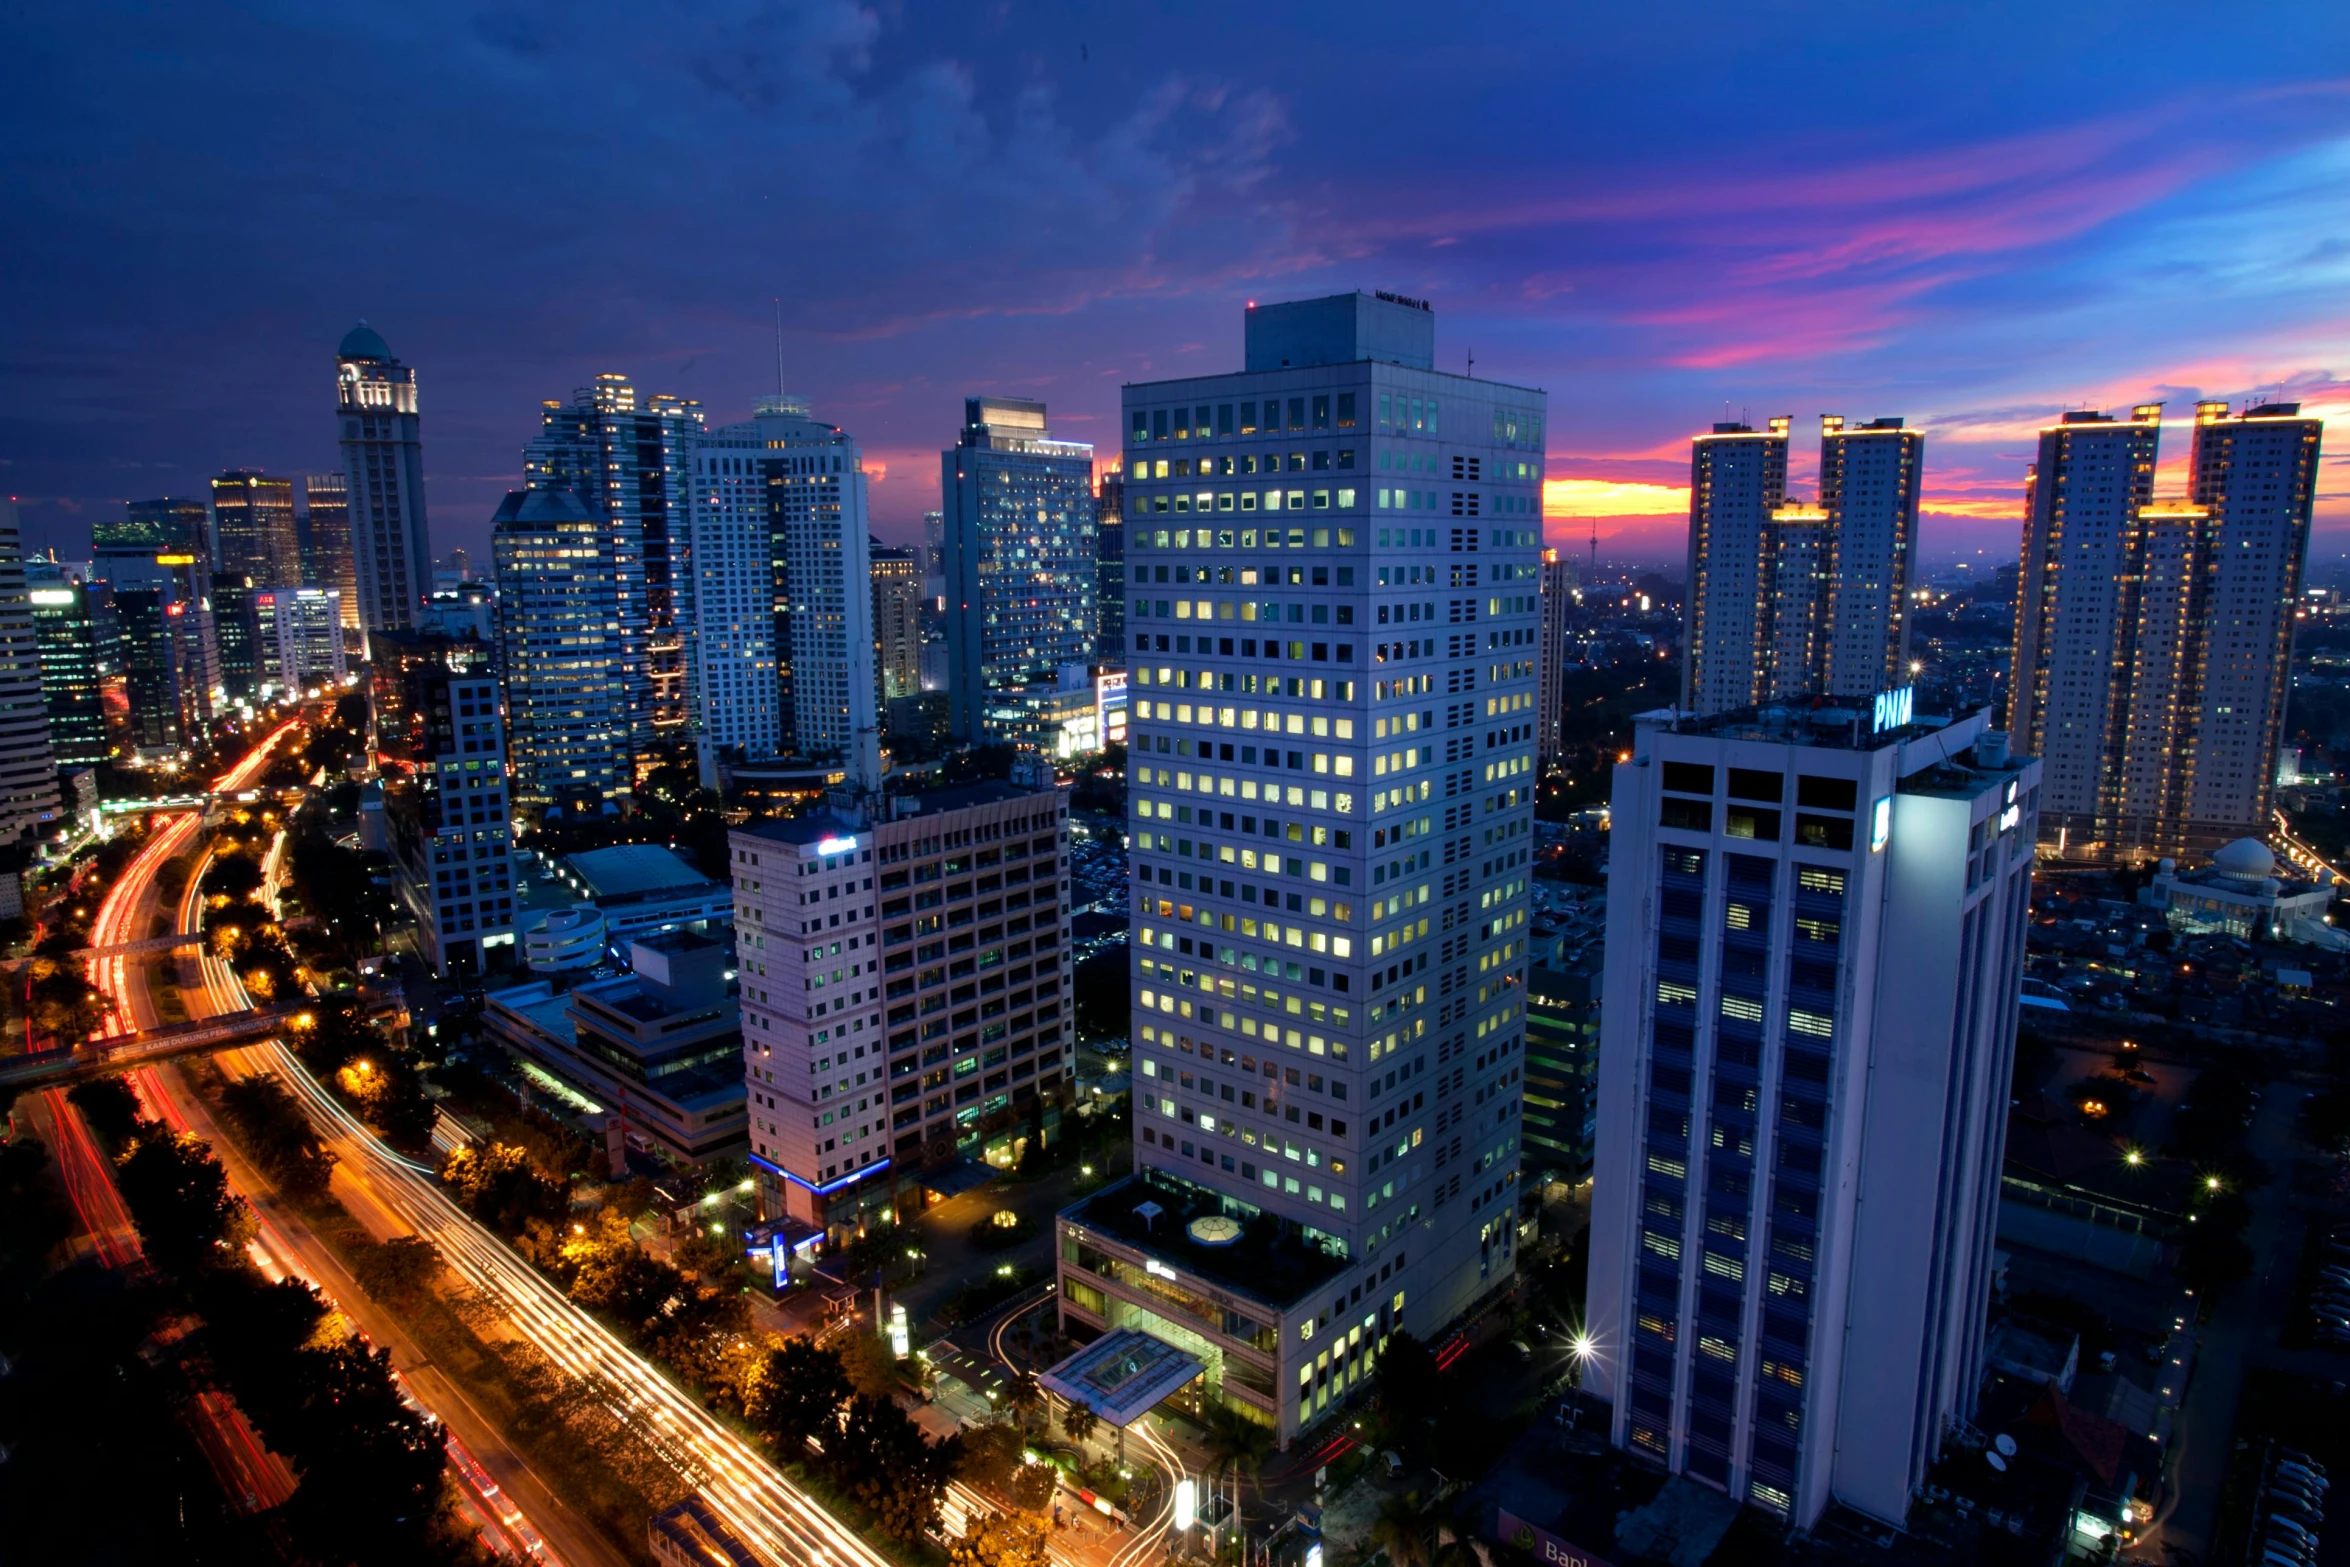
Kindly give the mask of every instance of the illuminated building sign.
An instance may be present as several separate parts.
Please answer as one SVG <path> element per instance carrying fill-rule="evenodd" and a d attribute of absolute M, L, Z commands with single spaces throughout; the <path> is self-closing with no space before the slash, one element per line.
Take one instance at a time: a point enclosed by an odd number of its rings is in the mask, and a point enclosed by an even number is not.
<path fill-rule="evenodd" d="M 854 851 L 857 846 L 857 840 L 854 836 L 829 838 L 819 841 L 815 847 L 815 854 L 826 856 Z"/>
<path fill-rule="evenodd" d="M 1908 726 L 1912 721 L 1914 709 L 1914 686 L 1906 686 L 1878 693 L 1874 699 L 1872 734 Z"/>
<path fill-rule="evenodd" d="M 1523 1520 L 1505 1509 L 1496 1509 L 1495 1535 L 1499 1540 L 1527 1553 L 1549 1567 L 1610 1567 L 1603 1559 Z"/>
<path fill-rule="evenodd" d="M 1892 799 L 1888 796 L 1878 799 L 1874 804 L 1871 829 L 1871 852 L 1882 851 L 1889 840 Z"/>

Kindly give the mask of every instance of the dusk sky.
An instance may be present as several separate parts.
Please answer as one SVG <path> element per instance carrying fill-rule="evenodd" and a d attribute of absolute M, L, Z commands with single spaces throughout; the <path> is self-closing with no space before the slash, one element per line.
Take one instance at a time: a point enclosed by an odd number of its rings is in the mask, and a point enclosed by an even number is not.
<path fill-rule="evenodd" d="M 787 383 L 864 443 L 877 535 L 911 541 L 968 393 L 1044 398 L 1056 433 L 1114 452 L 1120 383 L 1238 368 L 1244 302 L 1385 287 L 1434 302 L 1440 364 L 1549 390 L 1550 539 L 1583 549 L 1596 516 L 1603 559 L 1680 560 L 1691 433 L 1724 416 L 1794 414 L 1799 490 L 1815 469 L 1817 415 L 1903 416 L 1928 430 L 1926 557 L 2013 558 L 2031 431 L 2065 408 L 2280 393 L 2336 421 L 2350 409 L 2350 5 L 2124 6 L 901 4 L 728 0 L 675 8 L 598 1 L 148 8 L 95 3 L 11 8 L 0 24 L 6 71 L 0 485 L 23 498 L 29 541 L 73 556 L 126 499 L 192 491 L 230 465 L 297 474 L 334 469 L 333 347 L 364 316 L 420 374 L 432 545 L 482 551 L 545 399 L 608 370 L 699 401 L 717 425 L 775 385 L 774 302 L 782 299 Z M 2332 428 L 2313 567 L 2350 548 L 2350 426 Z"/>

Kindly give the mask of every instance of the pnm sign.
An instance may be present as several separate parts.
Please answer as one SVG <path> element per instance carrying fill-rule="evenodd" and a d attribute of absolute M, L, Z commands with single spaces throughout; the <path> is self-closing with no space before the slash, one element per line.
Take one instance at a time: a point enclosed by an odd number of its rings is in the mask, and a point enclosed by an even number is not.
<path fill-rule="evenodd" d="M 1908 726 L 1912 721 L 1914 706 L 1914 686 L 1906 686 L 1878 693 L 1874 699 L 1872 734 Z"/>
<path fill-rule="evenodd" d="M 1506 1510 L 1496 1508 L 1496 1537 L 1502 1542 L 1529 1553 L 1548 1567 L 1610 1567 L 1605 1560 L 1519 1518 Z"/>

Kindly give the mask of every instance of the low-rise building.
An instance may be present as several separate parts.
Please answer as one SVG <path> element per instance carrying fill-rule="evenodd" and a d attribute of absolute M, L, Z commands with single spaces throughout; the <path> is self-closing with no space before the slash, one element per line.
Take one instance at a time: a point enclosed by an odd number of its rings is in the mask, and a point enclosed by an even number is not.
<path fill-rule="evenodd" d="M 693 932 L 669 932 L 636 939 L 628 945 L 632 973 L 563 990 L 547 979 L 489 994 L 484 1017 L 493 1038 L 622 1122 L 631 1138 L 674 1159 L 695 1163 L 738 1150 L 745 1135 L 745 1093 L 740 1071 L 741 1021 L 734 972 L 724 942 Z"/>
<path fill-rule="evenodd" d="M 2320 871 L 2314 881 L 2282 874 L 2276 857 L 2266 844 L 2247 836 L 2218 849 L 2205 869 L 2181 872 L 2174 859 L 2161 859 L 2154 879 L 2141 896 L 2145 902 L 2164 910 L 2170 928 L 2184 935 L 2223 933 L 2245 939 L 2289 940 L 2331 947 L 2350 947 L 2350 934 L 2334 930 L 2326 921 L 2336 891 L 2331 872 Z"/>
<path fill-rule="evenodd" d="M 581 902 L 601 912 L 613 943 L 655 932 L 688 930 L 707 934 L 724 929 L 732 914 L 731 891 L 664 845 L 626 844 L 569 855 L 557 863 L 558 878 Z"/>

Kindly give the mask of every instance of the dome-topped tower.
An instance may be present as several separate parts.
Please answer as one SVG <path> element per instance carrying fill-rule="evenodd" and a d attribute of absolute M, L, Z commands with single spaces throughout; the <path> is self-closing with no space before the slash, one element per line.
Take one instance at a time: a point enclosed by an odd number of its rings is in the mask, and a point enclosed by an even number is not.
<path fill-rule="evenodd" d="M 363 318 L 343 338 L 338 350 L 338 358 L 353 359 L 391 360 L 392 356 L 387 343 Z"/>

